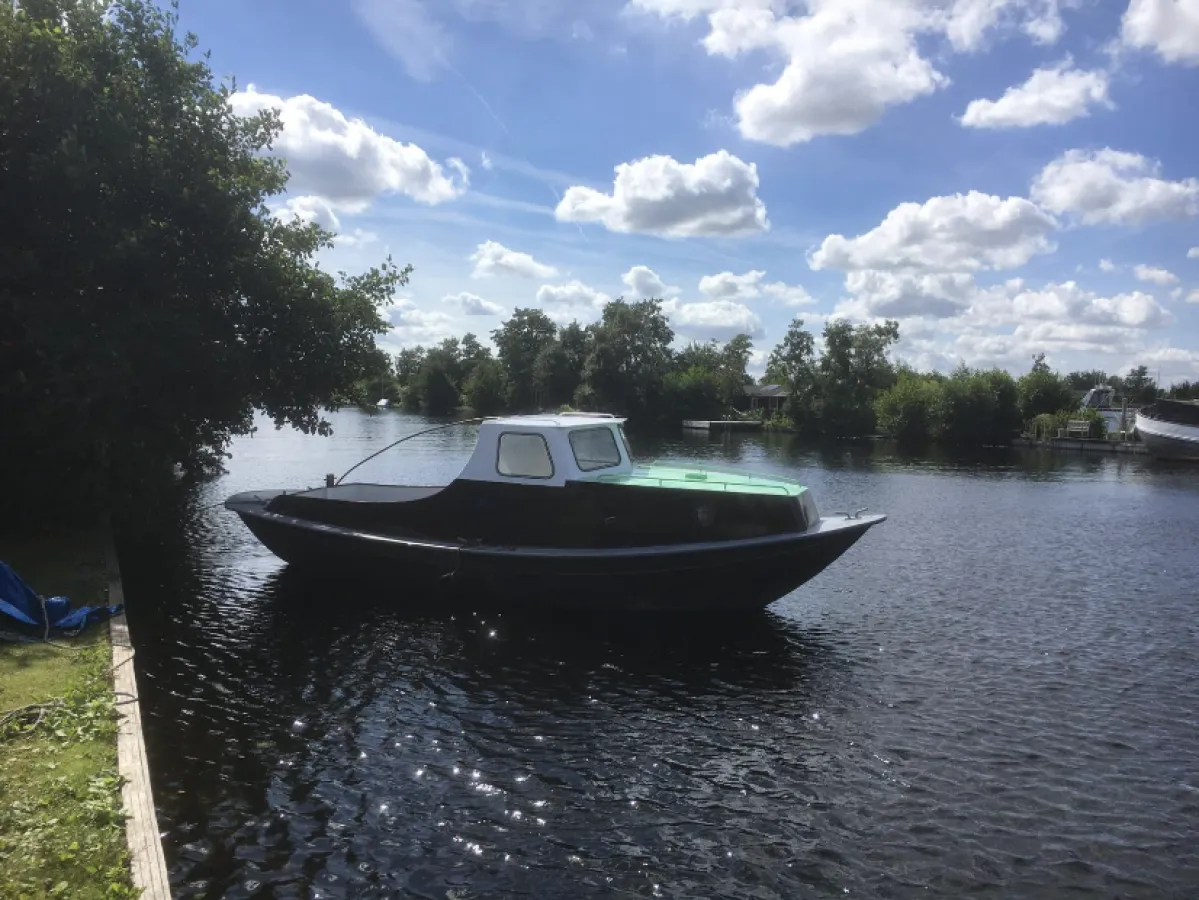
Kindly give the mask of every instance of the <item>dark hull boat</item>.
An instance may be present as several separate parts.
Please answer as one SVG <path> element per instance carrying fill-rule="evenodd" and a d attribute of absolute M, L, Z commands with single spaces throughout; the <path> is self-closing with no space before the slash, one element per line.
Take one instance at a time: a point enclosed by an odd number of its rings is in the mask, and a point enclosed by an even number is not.
<path fill-rule="evenodd" d="M 422 581 L 509 604 L 549 604 L 561 607 L 664 610 L 762 608 L 802 585 L 838 558 L 884 516 L 820 516 L 808 490 L 793 481 L 734 473 L 632 464 L 618 419 L 560 416 L 486 420 L 480 429 L 479 447 L 459 478 L 443 487 L 343 484 L 299 492 L 266 491 L 237 494 L 225 502 L 268 549 L 297 568 L 383 577 L 420 590 Z"/>

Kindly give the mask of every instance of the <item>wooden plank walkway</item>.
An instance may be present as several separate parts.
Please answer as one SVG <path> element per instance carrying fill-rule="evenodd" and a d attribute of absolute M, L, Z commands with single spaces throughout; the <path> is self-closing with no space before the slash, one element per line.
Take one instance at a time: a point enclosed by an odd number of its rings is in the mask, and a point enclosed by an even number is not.
<path fill-rule="evenodd" d="M 170 888 L 153 800 L 134 669 L 134 652 L 124 612 L 109 622 L 113 659 L 113 672 L 118 714 L 118 770 L 124 781 L 122 790 L 126 816 L 126 835 L 130 853 L 133 885 L 141 890 L 141 900 L 170 900 Z M 111 528 L 107 528 L 106 555 L 108 583 L 108 604 L 113 605 L 124 604 L 123 587 Z"/>

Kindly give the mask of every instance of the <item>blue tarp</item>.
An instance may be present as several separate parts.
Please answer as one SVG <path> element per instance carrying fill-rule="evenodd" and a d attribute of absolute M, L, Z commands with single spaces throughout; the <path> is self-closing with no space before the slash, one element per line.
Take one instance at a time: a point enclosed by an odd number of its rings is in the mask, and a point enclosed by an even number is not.
<path fill-rule="evenodd" d="M 67 598 L 59 596 L 45 598 L 43 615 L 43 599 L 8 565 L 0 560 L 0 626 L 9 620 L 14 620 L 22 625 L 36 627 L 44 633 L 49 619 L 49 629 L 54 632 L 77 632 L 91 624 L 103 621 L 120 612 L 121 606 L 87 606 L 72 610 Z"/>

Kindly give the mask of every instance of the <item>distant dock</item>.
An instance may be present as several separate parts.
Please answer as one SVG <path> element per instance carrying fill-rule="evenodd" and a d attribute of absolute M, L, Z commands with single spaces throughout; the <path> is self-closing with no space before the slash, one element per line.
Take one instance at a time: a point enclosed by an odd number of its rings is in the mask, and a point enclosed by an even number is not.
<path fill-rule="evenodd" d="M 687 430 L 699 430 L 712 432 L 741 431 L 760 431 L 764 428 L 761 420 L 751 419 L 749 420 L 683 420 L 682 427 Z"/>

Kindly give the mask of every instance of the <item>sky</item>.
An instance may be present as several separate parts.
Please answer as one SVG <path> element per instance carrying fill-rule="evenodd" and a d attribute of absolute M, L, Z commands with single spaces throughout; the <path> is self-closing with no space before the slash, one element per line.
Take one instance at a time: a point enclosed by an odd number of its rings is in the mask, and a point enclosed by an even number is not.
<path fill-rule="evenodd" d="M 559 323 L 595 321 L 611 298 L 661 297 L 679 343 L 751 334 L 756 372 L 796 316 L 817 334 L 831 318 L 901 323 L 896 357 L 920 368 L 947 371 L 962 363 L 1025 372 L 1038 352 L 1055 368 L 1121 371 L 1143 363 L 1166 384 L 1199 374 L 1199 0 L 254 0 L 181 0 L 181 26 L 196 33 L 218 79 L 237 81 L 230 103 L 242 115 L 275 107 L 285 125 L 271 151 L 285 158 L 292 177 L 274 212 L 319 222 L 339 235 L 320 263 L 331 270 L 360 271 L 386 258 L 415 267 L 410 283 L 385 311 L 392 329 L 379 342 L 390 351 L 471 331 L 484 339 L 516 307 L 540 307 Z"/>

